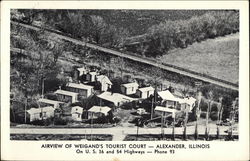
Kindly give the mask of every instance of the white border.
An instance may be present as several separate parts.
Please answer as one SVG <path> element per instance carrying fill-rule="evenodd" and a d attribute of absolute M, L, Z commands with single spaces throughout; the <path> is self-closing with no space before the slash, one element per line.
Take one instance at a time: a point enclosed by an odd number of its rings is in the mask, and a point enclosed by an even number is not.
<path fill-rule="evenodd" d="M 71 1 L 73 2 L 65 1 L 9 1 L 2 1 L 1 4 L 1 153 L 1 159 L 6 160 L 60 160 L 129 160 L 200 160 L 249 160 L 249 73 L 249 14 L 248 1 L 175 1 L 166 2 L 164 1 L 123 1 L 119 2 L 115 1 L 98 1 L 94 2 L 88 1 Z M 68 149 L 52 149 L 42 150 L 40 147 L 42 143 L 78 143 L 80 142 L 66 141 L 9 141 L 9 134 L 9 74 L 10 68 L 9 64 L 10 60 L 9 51 L 10 37 L 10 17 L 9 13 L 11 8 L 62 9 L 240 9 L 240 51 L 239 94 L 239 99 L 240 115 L 239 120 L 240 124 L 239 129 L 240 136 L 239 141 L 229 142 L 216 141 L 212 142 L 192 141 L 194 142 L 180 142 L 185 144 L 190 143 L 210 143 L 210 150 L 177 150 L 176 154 L 172 155 L 154 155 L 150 154 L 142 155 L 103 155 L 93 155 L 89 156 L 75 153 L 74 150 Z M 116 142 L 112 141 L 107 143 L 130 143 L 128 142 Z M 162 142 L 163 143 L 178 143 L 176 142 Z M 149 142 L 150 144 L 154 144 L 154 142 Z M 90 142 L 93 143 L 101 143 L 99 142 Z M 135 142 L 138 143 L 146 143 L 144 142 Z M 100 142 L 104 144 L 108 142 Z"/>

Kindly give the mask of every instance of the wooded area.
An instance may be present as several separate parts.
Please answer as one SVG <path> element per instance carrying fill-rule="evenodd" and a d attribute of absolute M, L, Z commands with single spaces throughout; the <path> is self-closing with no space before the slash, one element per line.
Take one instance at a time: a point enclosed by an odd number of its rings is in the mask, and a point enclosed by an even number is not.
<path fill-rule="evenodd" d="M 81 10 L 13 10 L 12 15 L 12 20 L 20 21 L 31 24 L 40 24 L 38 25 L 47 28 L 51 28 L 70 35 L 75 38 L 81 39 L 85 41 L 99 44 L 108 47 L 126 50 L 125 40 L 136 34 L 137 35 L 143 34 L 145 38 L 136 43 L 141 45 L 134 50 L 132 52 L 151 57 L 155 57 L 160 55 L 167 54 L 169 50 L 176 48 L 185 48 L 195 42 L 199 42 L 211 38 L 213 38 L 239 32 L 239 12 L 235 10 L 205 11 L 201 11 L 197 10 L 193 11 L 183 11 L 177 12 L 160 10 L 158 14 L 154 11 L 137 10 L 139 11 L 125 10 L 116 10 L 113 12 L 106 10 L 99 11 Z M 137 24 L 139 24 L 143 33 L 139 32 L 138 27 L 131 28 Z M 149 13 L 153 14 L 150 17 Z M 185 15 L 187 12 L 189 16 Z M 130 21 L 127 20 L 131 17 Z"/>

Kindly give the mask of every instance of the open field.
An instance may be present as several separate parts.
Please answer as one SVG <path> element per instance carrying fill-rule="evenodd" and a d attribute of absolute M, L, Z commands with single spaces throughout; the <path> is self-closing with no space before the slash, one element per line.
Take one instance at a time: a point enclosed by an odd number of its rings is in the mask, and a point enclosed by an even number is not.
<path fill-rule="evenodd" d="M 161 59 L 163 62 L 181 67 L 186 68 L 190 70 L 205 74 L 234 83 L 238 83 L 239 63 L 239 33 L 221 37 L 214 39 L 210 39 L 199 43 L 195 43 L 191 45 L 184 49 L 176 49 L 169 52 L 169 54 L 165 55 Z"/>

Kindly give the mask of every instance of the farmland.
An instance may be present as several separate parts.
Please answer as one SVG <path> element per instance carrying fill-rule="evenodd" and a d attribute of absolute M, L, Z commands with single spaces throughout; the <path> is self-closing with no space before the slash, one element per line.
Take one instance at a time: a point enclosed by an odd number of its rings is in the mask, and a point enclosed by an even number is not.
<path fill-rule="evenodd" d="M 217 38 L 215 39 L 209 39 L 205 41 L 191 45 L 184 49 L 176 49 L 169 52 L 170 53 L 160 58 L 164 62 L 191 70 L 210 75 L 211 76 L 232 82 L 233 83 L 238 83 L 239 63 L 239 33 Z"/>

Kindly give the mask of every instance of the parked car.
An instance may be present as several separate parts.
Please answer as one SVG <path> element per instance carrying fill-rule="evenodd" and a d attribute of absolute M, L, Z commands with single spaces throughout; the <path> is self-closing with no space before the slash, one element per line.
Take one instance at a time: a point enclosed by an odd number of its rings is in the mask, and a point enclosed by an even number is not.
<path fill-rule="evenodd" d="M 233 127 L 232 131 L 232 135 L 238 135 L 238 128 L 237 127 Z M 225 133 L 229 133 L 230 131 L 230 129 L 224 131 Z"/>

